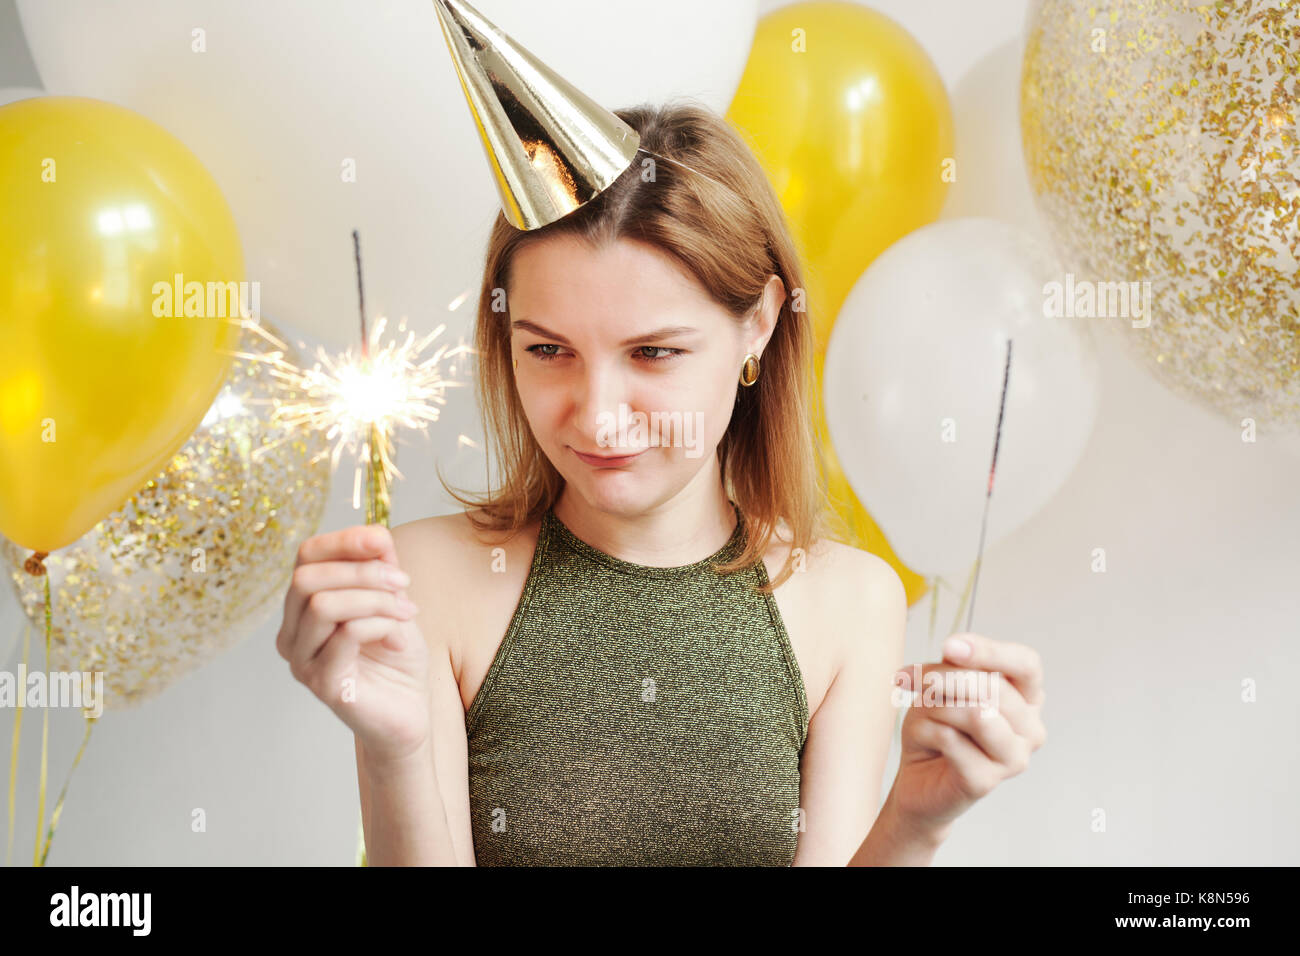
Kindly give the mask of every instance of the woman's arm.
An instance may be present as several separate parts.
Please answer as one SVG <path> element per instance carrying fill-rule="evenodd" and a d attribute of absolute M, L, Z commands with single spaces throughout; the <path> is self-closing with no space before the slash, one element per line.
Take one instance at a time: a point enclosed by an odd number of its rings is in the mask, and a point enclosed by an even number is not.
<path fill-rule="evenodd" d="M 878 558 L 874 571 L 859 569 L 856 585 L 867 594 L 865 608 L 854 598 L 840 603 L 850 612 L 836 628 L 847 636 L 833 682 L 809 729 L 801 797 L 807 812 L 807 833 L 801 835 L 795 863 L 808 865 L 868 865 L 928 865 L 958 816 L 1005 779 L 1022 772 L 1047 735 L 1040 715 L 1044 699 L 1042 658 L 1032 647 L 965 632 L 951 636 L 944 646 L 944 661 L 912 668 L 917 691 L 926 690 L 908 707 L 902 726 L 900 764 L 894 783 L 878 814 L 872 813 L 890 741 L 896 674 L 902 648 L 906 615 L 906 594 L 892 568 Z"/>
<path fill-rule="evenodd" d="M 848 866 L 927 866 L 931 864 L 934 854 L 948 834 L 948 827 L 938 832 L 914 830 L 896 811 L 892 796 L 886 799 L 870 832 L 849 862 Z"/>
<path fill-rule="evenodd" d="M 810 725 L 801 766 L 801 801 L 804 829 L 799 836 L 794 866 L 841 866 L 872 861 L 887 863 L 906 860 L 929 863 L 914 835 L 898 828 L 890 805 L 877 806 L 896 718 L 891 693 L 892 676 L 902 664 L 907 607 L 906 592 L 896 572 L 880 557 L 854 549 L 851 558 L 832 574 L 825 605 L 840 610 L 828 624 L 826 639 L 838 642 L 838 665 L 831 684 Z"/>
<path fill-rule="evenodd" d="M 356 743 L 359 786 L 368 866 L 387 866 L 456 865 L 457 861 L 434 771 L 432 752 L 427 747 L 398 765 L 378 765 L 368 760 L 359 739 Z"/>
<path fill-rule="evenodd" d="M 464 707 L 451 663 L 450 651 L 441 628 L 456 619 L 440 596 L 444 593 L 467 594 L 449 585 L 446 570 L 439 568 L 440 559 L 453 553 L 454 542 L 443 538 L 443 525 L 428 519 L 393 528 L 392 533 L 399 560 L 412 579 L 408 592 L 418 609 L 415 622 L 429 644 L 430 720 L 432 735 L 429 744 L 417 757 L 400 766 L 374 766 L 358 740 L 356 749 L 363 824 L 369 865 L 476 865 L 469 814 L 467 745 Z"/>
<path fill-rule="evenodd" d="M 452 827 L 439 778 L 437 751 L 455 753 L 454 733 L 464 736 L 463 712 L 445 648 L 430 641 L 431 718 L 432 738 L 416 754 L 395 764 L 378 763 L 368 756 L 360 740 L 356 740 L 358 780 L 368 866 L 404 865 L 474 865 L 472 845 L 467 826 L 458 830 Z M 449 722 L 446 706 L 450 703 L 455 709 Z"/>

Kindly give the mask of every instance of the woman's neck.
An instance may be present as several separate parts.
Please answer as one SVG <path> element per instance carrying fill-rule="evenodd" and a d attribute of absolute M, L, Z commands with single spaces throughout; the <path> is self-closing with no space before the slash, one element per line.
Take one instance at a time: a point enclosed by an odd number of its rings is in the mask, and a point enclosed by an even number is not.
<path fill-rule="evenodd" d="M 736 516 L 719 477 L 716 482 L 693 481 L 671 498 L 642 513 L 615 512 L 597 509 L 566 484 L 553 508 L 556 517 L 580 539 L 601 551 L 621 560 L 650 567 L 676 567 L 695 563 L 711 556 L 727 543 L 736 528 Z"/>

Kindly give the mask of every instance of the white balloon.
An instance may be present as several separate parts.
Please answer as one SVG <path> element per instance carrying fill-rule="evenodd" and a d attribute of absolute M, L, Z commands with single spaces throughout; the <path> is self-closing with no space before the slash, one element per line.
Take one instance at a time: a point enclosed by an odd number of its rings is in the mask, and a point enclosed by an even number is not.
<path fill-rule="evenodd" d="M 0 87 L 0 107 L 24 99 L 46 95 L 44 90 L 27 87 Z"/>
<path fill-rule="evenodd" d="M 243 242 L 249 280 L 259 282 L 261 310 L 341 348 L 360 336 L 350 230 L 361 231 L 368 312 L 409 317 L 417 330 L 447 321 L 450 340 L 469 335 L 488 232 L 498 208 L 497 194 L 432 3 L 409 0 L 316 0 L 296 3 L 255 0 L 123 0 L 109 4 L 96 0 L 19 0 L 18 7 L 32 55 L 49 93 L 96 97 L 126 106 L 156 121 L 182 140 L 211 171 L 232 208 Z M 480 0 L 481 12 L 567 79 L 610 109 L 690 95 L 721 112 L 730 104 L 748 56 L 757 20 L 757 0 L 665 0 L 639 10 L 632 30 L 606 0 Z"/>
<path fill-rule="evenodd" d="M 1003 222 L 976 218 L 934 223 L 902 238 L 872 263 L 846 299 L 828 342 L 824 384 L 829 429 L 836 453 L 856 495 L 880 526 L 900 559 L 919 573 L 968 572 L 976 558 L 999 410 L 1008 338 L 1013 340 L 1011 370 L 985 548 L 1017 529 L 1054 496 L 1076 466 L 1093 426 L 1097 404 L 1095 343 L 1076 318 L 1045 318 L 1046 284 L 1062 280 L 1059 264 L 1031 234 Z"/>

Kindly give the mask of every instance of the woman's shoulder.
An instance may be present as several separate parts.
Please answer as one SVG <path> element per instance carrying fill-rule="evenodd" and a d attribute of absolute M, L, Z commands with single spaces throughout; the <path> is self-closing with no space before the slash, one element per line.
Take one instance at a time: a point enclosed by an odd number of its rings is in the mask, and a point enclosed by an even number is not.
<path fill-rule="evenodd" d="M 829 537 L 816 538 L 806 546 L 794 548 L 789 527 L 784 521 L 780 521 L 765 550 L 764 559 L 771 580 L 791 560 L 793 571 L 789 581 L 802 583 L 826 594 L 843 594 L 846 587 L 859 588 L 865 583 L 889 585 L 892 577 L 901 587 L 901 581 L 891 565 L 876 554 Z"/>
<path fill-rule="evenodd" d="M 809 645 L 830 640 L 831 646 L 822 646 L 822 653 L 830 652 L 835 670 L 850 655 L 883 630 L 896 629 L 898 615 L 906 610 L 905 589 L 896 571 L 888 562 L 876 554 L 829 537 L 818 538 L 804 548 L 794 548 L 783 522 L 765 550 L 764 561 L 770 580 L 774 580 L 790 560 L 793 573 L 773 592 L 785 616 L 792 618 Z"/>
<path fill-rule="evenodd" d="M 506 530 L 494 531 L 486 524 L 481 508 L 425 517 L 391 528 L 399 562 L 408 573 L 417 568 L 424 570 L 434 568 L 452 574 L 459 570 L 473 572 L 481 562 L 503 555 L 526 551 L 530 554 L 536 542 L 539 522 L 535 519 L 511 536 Z"/>
<path fill-rule="evenodd" d="M 535 547 L 540 521 L 535 519 L 512 535 L 505 531 L 491 531 L 471 520 L 481 517 L 481 511 L 471 509 L 414 520 L 391 529 L 399 564 L 411 577 L 410 596 L 420 610 L 417 619 L 426 637 L 455 645 L 476 626 L 475 611 L 500 602 L 494 600 L 510 589 L 520 590 Z M 453 647 L 453 658 L 459 660 L 459 647 Z M 438 614 L 428 613 L 436 607 Z"/>

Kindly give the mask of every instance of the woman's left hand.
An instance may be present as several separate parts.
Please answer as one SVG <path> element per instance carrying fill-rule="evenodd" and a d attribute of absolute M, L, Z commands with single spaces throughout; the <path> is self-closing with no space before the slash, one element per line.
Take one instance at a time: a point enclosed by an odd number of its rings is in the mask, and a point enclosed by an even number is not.
<path fill-rule="evenodd" d="M 944 662 L 908 666 L 895 677 L 896 688 L 917 691 L 902 725 L 900 766 L 888 799 L 911 830 L 943 838 L 956 818 L 1003 780 L 1026 770 L 1031 753 L 1045 743 L 1046 733 L 1040 712 L 1045 698 L 1041 660 L 1037 651 L 1027 645 L 996 641 L 978 634 L 963 633 L 950 636 L 944 646 Z M 970 649 L 963 653 L 959 642 L 965 641 Z"/>

